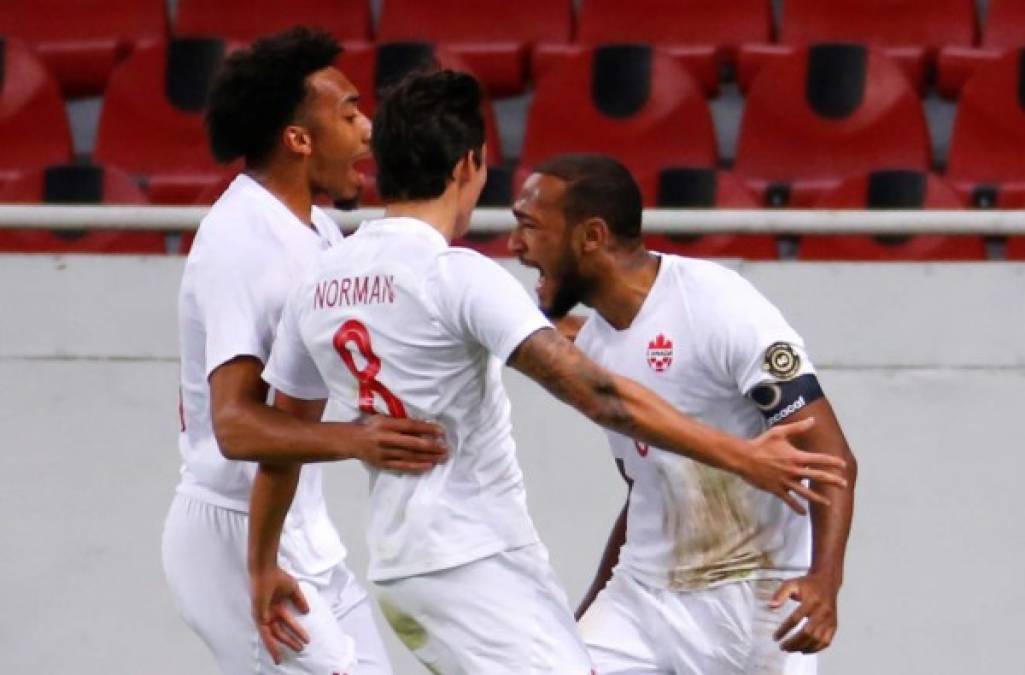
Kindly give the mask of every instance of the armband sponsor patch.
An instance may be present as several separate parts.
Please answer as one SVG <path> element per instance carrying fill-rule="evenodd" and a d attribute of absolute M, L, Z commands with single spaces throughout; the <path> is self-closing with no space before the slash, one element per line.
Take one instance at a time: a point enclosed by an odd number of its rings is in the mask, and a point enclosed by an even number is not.
<path fill-rule="evenodd" d="M 768 425 L 772 426 L 786 419 L 813 402 L 825 396 L 815 375 L 810 373 L 792 380 L 783 382 L 767 382 L 758 385 L 751 390 L 749 396 L 765 417 Z"/>
<path fill-rule="evenodd" d="M 800 356 L 791 344 L 786 342 L 775 342 L 765 350 L 762 367 L 764 371 L 776 379 L 785 380 L 793 379 L 800 370 L 801 366 Z"/>

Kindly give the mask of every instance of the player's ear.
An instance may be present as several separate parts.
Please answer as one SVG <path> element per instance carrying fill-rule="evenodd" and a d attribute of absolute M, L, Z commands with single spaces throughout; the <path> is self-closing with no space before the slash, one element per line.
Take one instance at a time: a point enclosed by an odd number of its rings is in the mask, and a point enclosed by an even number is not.
<path fill-rule="evenodd" d="M 459 159 L 453 168 L 451 178 L 453 182 L 460 185 L 468 182 L 470 175 L 469 169 L 470 167 L 470 153 L 468 152 Z"/>
<path fill-rule="evenodd" d="M 475 176 L 481 171 L 485 170 L 485 158 L 486 146 L 482 146 L 481 150 L 470 150 L 458 161 L 453 169 L 452 179 L 458 184 L 464 184 L 472 182 Z"/>
<path fill-rule="evenodd" d="M 604 249 L 607 245 L 610 233 L 607 223 L 601 217 L 593 217 L 585 220 L 577 227 L 580 238 L 580 245 L 582 252 L 589 253 L 598 251 Z"/>
<path fill-rule="evenodd" d="M 312 138 L 310 133 L 305 127 L 297 125 L 288 125 L 282 132 L 282 140 L 286 148 L 291 152 L 306 156 L 312 155 Z"/>

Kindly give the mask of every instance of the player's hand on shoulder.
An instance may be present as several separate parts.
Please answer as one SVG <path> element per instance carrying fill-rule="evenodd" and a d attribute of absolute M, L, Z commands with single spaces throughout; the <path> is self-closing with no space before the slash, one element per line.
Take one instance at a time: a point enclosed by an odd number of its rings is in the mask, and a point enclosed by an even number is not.
<path fill-rule="evenodd" d="M 448 451 L 444 438 L 444 430 L 437 424 L 411 419 L 375 415 L 367 418 L 359 425 L 356 456 L 374 467 L 384 470 L 408 473 L 424 473 L 448 458 Z"/>
<path fill-rule="evenodd" d="M 294 611 L 306 614 L 310 610 L 297 581 L 276 566 L 270 569 L 250 573 L 252 612 L 260 636 L 275 664 L 279 664 L 283 657 L 283 649 L 286 647 L 296 652 L 301 651 L 310 639 L 296 618 Z"/>
<path fill-rule="evenodd" d="M 777 630 L 773 637 L 784 651 L 793 652 L 814 653 L 829 647 L 837 631 L 837 598 L 840 585 L 825 575 L 811 573 L 805 576 L 783 582 L 770 602 L 770 608 L 779 609 L 788 598 L 799 603 L 798 607 L 786 618 Z M 801 627 L 791 634 L 803 620 Z"/>
<path fill-rule="evenodd" d="M 810 430 L 814 425 L 814 418 L 809 417 L 798 422 L 777 425 L 749 442 L 746 465 L 739 472 L 742 477 L 754 486 L 774 494 L 786 502 L 793 510 L 802 515 L 806 513 L 806 508 L 794 495 L 799 495 L 811 502 L 828 505 L 829 501 L 823 494 L 804 484 L 803 480 L 812 480 L 818 487 L 829 485 L 844 488 L 848 485 L 843 475 L 846 466 L 843 460 L 832 455 L 804 451 L 795 446 L 792 439 Z"/>

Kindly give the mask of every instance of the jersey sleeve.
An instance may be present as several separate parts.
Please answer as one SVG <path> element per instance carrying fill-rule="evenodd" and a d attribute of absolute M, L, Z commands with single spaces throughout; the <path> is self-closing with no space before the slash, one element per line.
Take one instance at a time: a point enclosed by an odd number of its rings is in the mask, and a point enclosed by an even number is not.
<path fill-rule="evenodd" d="M 773 382 L 788 382 L 806 374 L 814 374 L 814 367 L 806 351 L 803 339 L 788 323 L 777 308 L 746 280 L 732 272 L 733 279 L 727 285 L 716 310 L 719 315 L 718 326 L 709 326 L 721 341 L 719 345 L 720 354 L 727 372 L 741 394 L 748 395 L 757 385 Z"/>
<path fill-rule="evenodd" d="M 201 311 L 205 332 L 205 364 L 207 377 L 218 367 L 237 356 L 253 356 L 265 363 L 272 345 L 277 317 L 270 307 L 272 300 L 263 285 L 264 277 L 259 273 L 259 260 L 247 260 L 242 256 L 232 256 L 209 262 L 197 271 L 196 298 Z"/>
<path fill-rule="evenodd" d="M 270 386 L 291 397 L 306 400 L 328 399 L 328 390 L 311 354 L 302 339 L 299 327 L 299 318 L 297 314 L 301 287 L 291 294 L 283 309 L 275 340 L 266 366 L 263 372 L 263 378 Z"/>
<path fill-rule="evenodd" d="M 429 291 L 437 311 L 439 320 L 446 329 L 463 339 L 478 343 L 503 362 L 507 362 L 514 350 L 529 336 L 538 330 L 553 327 L 520 283 L 492 260 L 472 251 L 460 249 L 452 249 L 439 256 L 437 273 L 430 283 Z"/>

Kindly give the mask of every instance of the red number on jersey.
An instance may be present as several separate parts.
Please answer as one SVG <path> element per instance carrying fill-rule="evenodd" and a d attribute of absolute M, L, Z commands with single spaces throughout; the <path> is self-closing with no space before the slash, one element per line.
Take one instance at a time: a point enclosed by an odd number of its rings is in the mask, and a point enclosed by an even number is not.
<path fill-rule="evenodd" d="M 357 380 L 359 388 L 359 407 L 364 413 L 375 414 L 374 401 L 375 394 L 381 397 L 387 406 L 388 412 L 392 417 L 405 418 L 406 414 L 403 403 L 383 384 L 375 379 L 381 368 L 381 360 L 372 350 L 369 332 L 363 324 L 355 320 L 348 320 L 340 327 L 333 338 L 333 344 L 345 365 Z M 357 368 L 353 354 L 349 347 L 351 343 L 366 361 L 366 366 L 361 370 Z"/>

